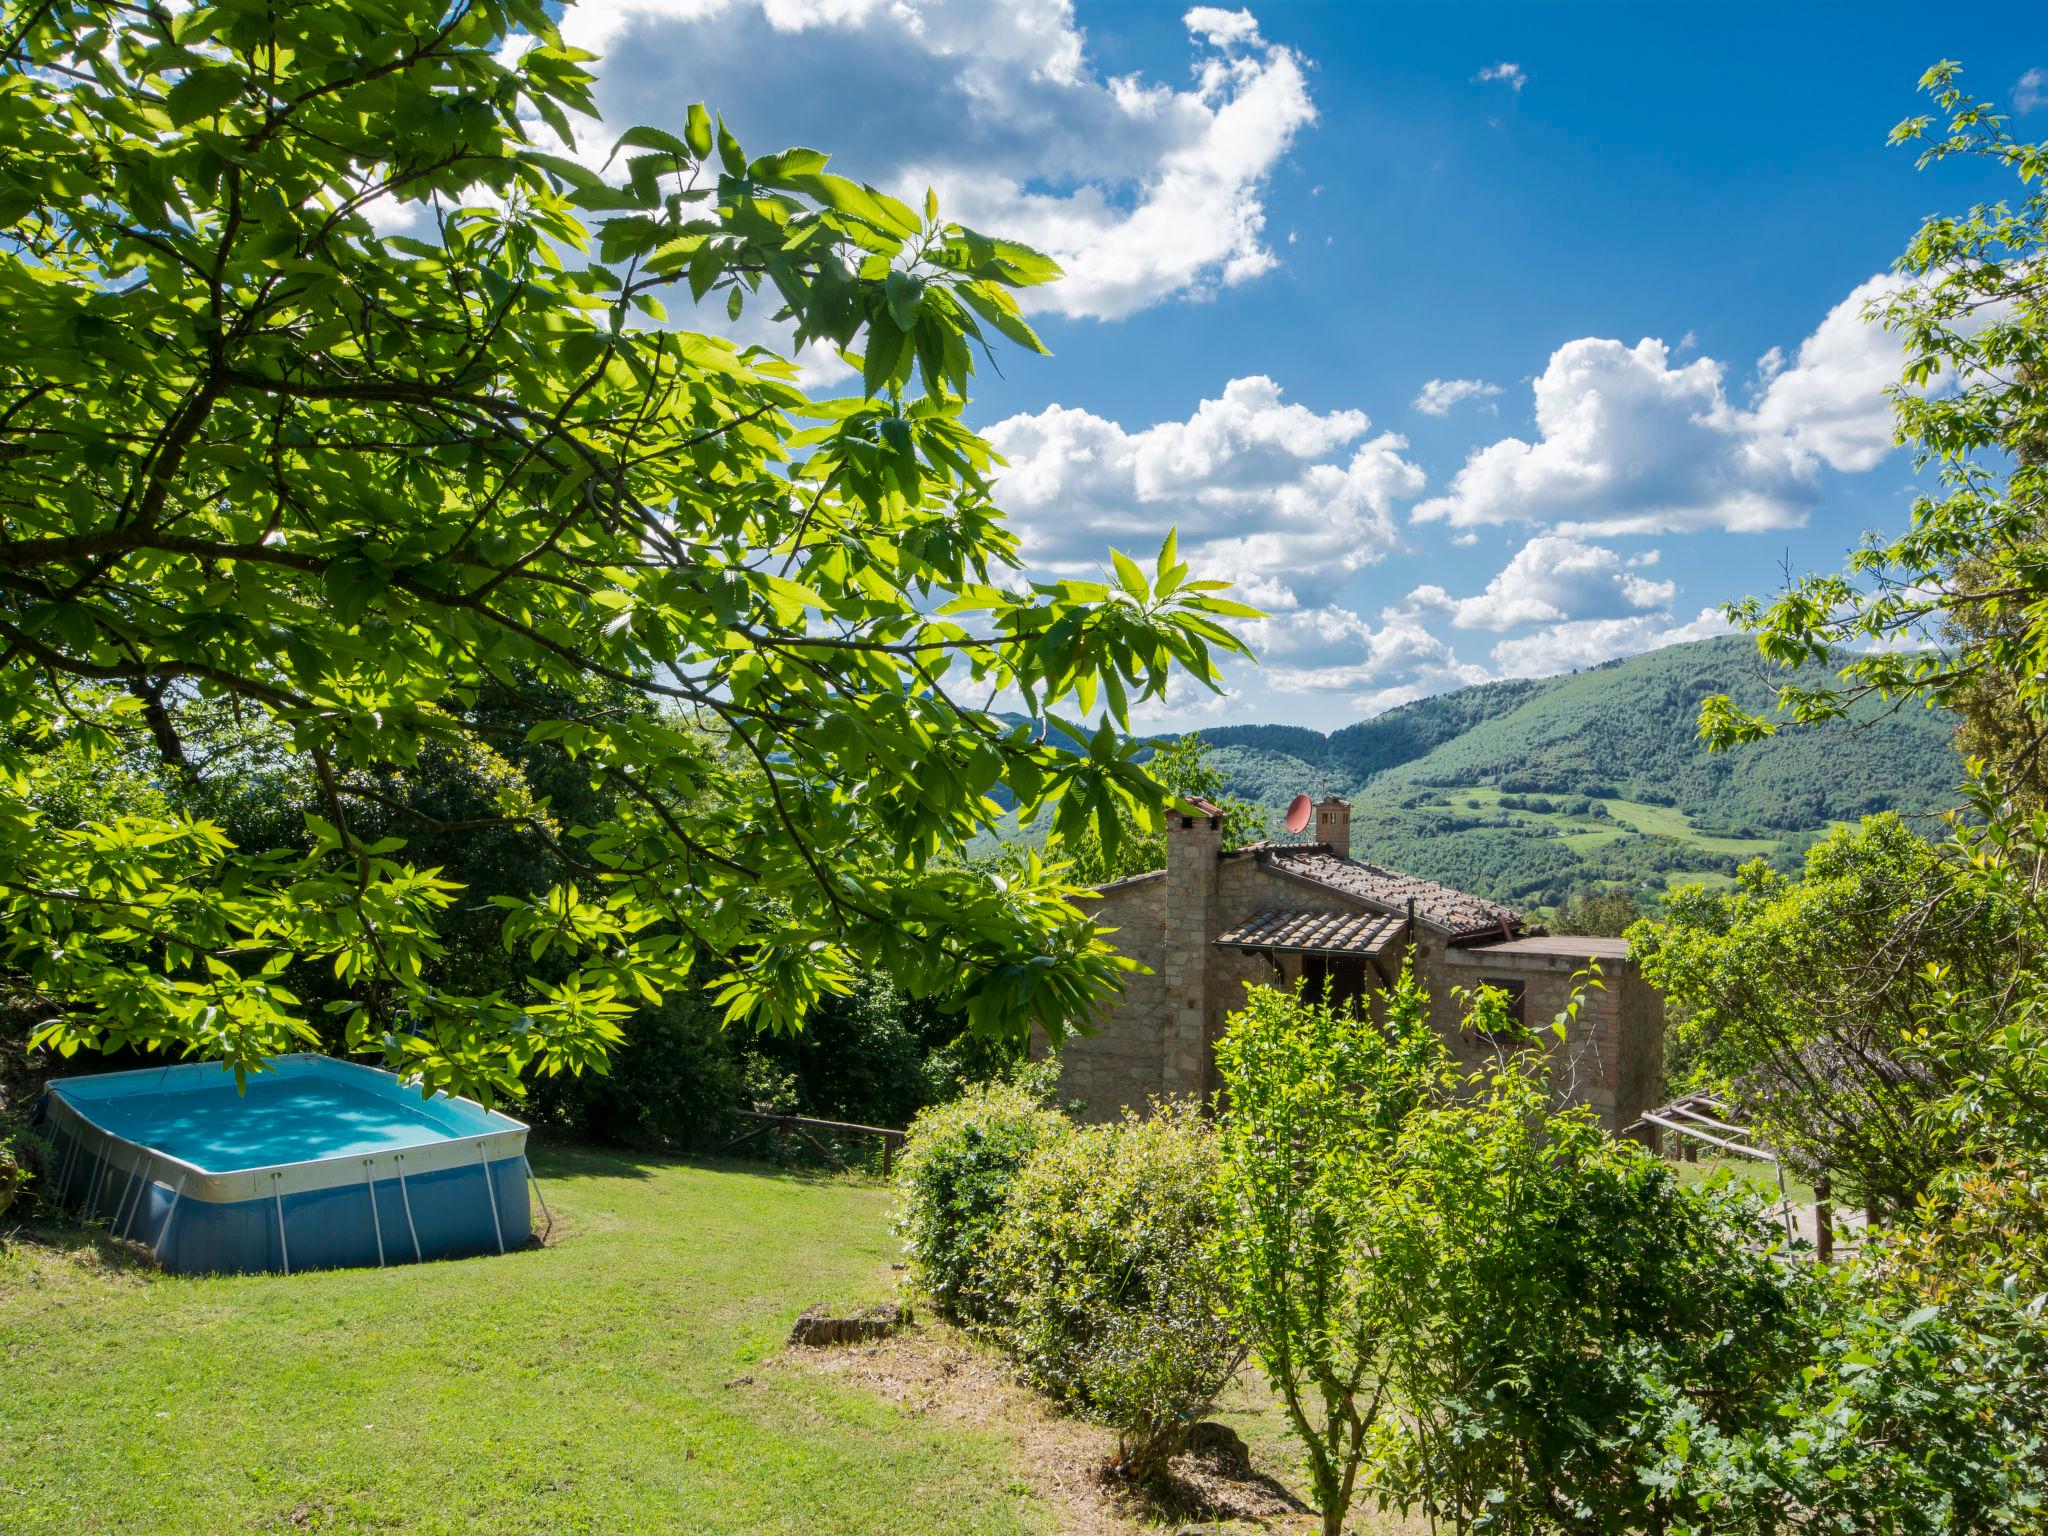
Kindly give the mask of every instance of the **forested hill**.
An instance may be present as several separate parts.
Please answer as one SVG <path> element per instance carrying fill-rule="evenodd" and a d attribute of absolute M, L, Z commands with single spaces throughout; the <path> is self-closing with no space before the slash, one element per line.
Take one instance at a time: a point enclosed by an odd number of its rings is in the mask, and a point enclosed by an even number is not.
<path fill-rule="evenodd" d="M 1761 855 L 1789 864 L 1829 825 L 1883 809 L 1925 812 L 1955 804 L 1961 768 L 1948 741 L 1952 720 L 1915 706 L 1892 713 L 1869 708 L 1855 725 L 1816 730 L 1786 729 L 1765 743 L 1727 754 L 1709 754 L 1696 738 L 1699 700 L 1724 691 L 1748 708 L 1766 706 L 1770 690 L 1747 638 L 1726 637 L 1677 646 L 1549 679 L 1495 682 L 1413 703 L 1327 735 L 1298 727 L 1245 725 L 1203 732 L 1232 792 L 1276 811 L 1299 791 L 1346 793 L 1353 801 L 1355 854 L 1525 905 L 1544 905 L 1580 888 L 1609 884 L 1660 887 L 1689 878 L 1725 878 L 1741 860 Z"/>

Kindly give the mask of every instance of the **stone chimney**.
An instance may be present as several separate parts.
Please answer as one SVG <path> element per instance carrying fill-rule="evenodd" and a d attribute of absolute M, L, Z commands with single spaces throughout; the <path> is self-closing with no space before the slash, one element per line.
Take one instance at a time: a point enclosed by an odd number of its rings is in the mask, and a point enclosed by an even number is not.
<path fill-rule="evenodd" d="M 1328 845 L 1340 856 L 1350 857 L 1351 849 L 1350 807 L 1347 801 L 1334 795 L 1329 795 L 1316 804 L 1314 822 L 1315 840 Z"/>
<path fill-rule="evenodd" d="M 1207 1019 L 1210 988 L 1211 941 L 1218 932 L 1218 888 L 1224 817 L 1221 807 L 1196 799 L 1172 805 L 1167 812 L 1167 856 L 1162 969 L 1165 1009 L 1161 1035 L 1162 1057 L 1161 1091 L 1168 1094 L 1202 1094 L 1206 1085 Z"/>

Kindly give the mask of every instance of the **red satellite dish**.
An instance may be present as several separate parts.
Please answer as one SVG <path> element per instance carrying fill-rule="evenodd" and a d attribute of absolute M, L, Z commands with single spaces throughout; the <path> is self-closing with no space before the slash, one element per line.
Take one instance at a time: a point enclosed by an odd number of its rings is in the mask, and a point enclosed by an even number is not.
<path fill-rule="evenodd" d="M 1288 833 L 1299 834 L 1306 828 L 1311 818 L 1312 808 L 1310 797 L 1304 792 L 1295 796 L 1289 807 L 1285 819 L 1285 825 Z"/>

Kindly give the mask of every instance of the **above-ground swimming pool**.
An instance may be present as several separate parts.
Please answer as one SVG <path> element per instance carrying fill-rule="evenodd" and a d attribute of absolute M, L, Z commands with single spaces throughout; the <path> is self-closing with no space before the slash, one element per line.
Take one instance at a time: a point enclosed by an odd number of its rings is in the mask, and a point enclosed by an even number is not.
<path fill-rule="evenodd" d="M 55 1080 L 47 1086 L 43 1107 L 52 1149 L 50 1184 L 59 1203 L 108 1222 L 113 1234 L 146 1243 L 172 1273 L 282 1271 L 385 1264 L 503 1252 L 528 1241 L 530 1222 L 525 1124 L 465 1099 L 422 1095 L 389 1072 L 316 1054 L 277 1057 L 239 1093 L 232 1074 L 217 1064 L 193 1063 Z"/>

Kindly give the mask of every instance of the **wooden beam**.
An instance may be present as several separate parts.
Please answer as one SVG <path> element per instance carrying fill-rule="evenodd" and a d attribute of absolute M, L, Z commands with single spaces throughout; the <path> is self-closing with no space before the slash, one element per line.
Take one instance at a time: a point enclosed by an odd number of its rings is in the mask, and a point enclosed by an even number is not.
<path fill-rule="evenodd" d="M 1729 1141 L 1707 1133 L 1690 1124 L 1669 1119 L 1658 1113 L 1646 1112 L 1641 1116 L 1642 1120 L 1671 1130 L 1685 1137 L 1717 1146 L 1741 1156 L 1774 1164 L 1779 1161 L 1776 1155 L 1751 1146 Z"/>
<path fill-rule="evenodd" d="M 1712 1118 L 1686 1108 L 1682 1102 L 1666 1107 L 1667 1111 L 1732 1134 L 1752 1138 L 1754 1134 L 1751 1129 Z"/>

